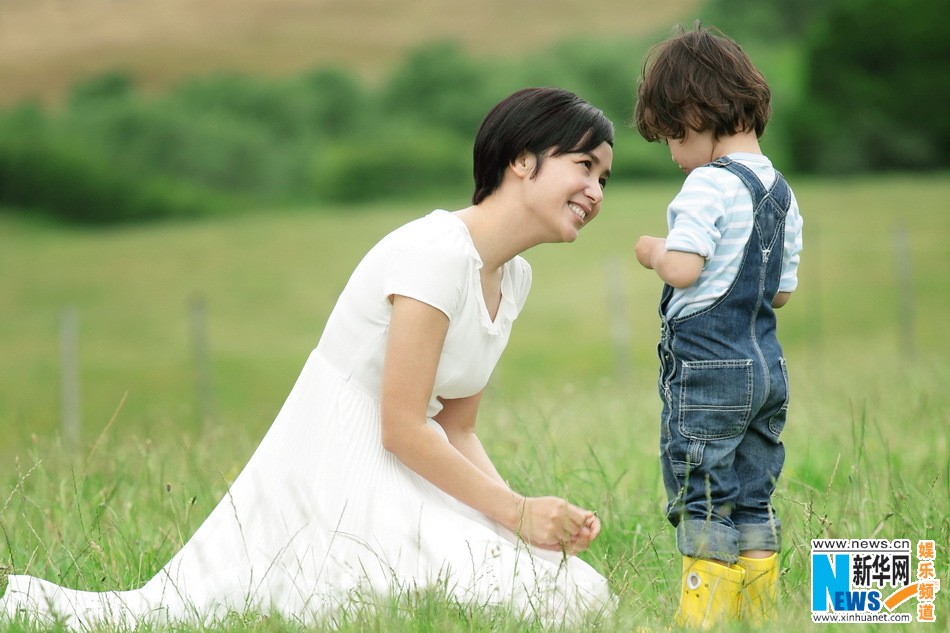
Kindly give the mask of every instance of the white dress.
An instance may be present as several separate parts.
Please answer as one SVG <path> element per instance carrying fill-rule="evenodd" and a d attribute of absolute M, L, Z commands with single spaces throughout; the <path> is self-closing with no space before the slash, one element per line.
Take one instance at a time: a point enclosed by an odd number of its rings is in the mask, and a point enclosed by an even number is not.
<path fill-rule="evenodd" d="M 530 288 L 531 270 L 524 258 L 516 257 L 504 266 L 501 305 L 493 322 L 487 313 L 479 278 L 480 259 L 463 222 L 454 215 L 439 209 L 398 229 L 379 242 L 356 268 L 277 418 L 224 498 L 181 550 L 144 587 L 127 591 L 91 592 L 68 589 L 31 576 L 11 575 L 0 611 L 41 623 L 58 616 L 72 629 L 174 622 L 210 623 L 232 612 L 278 613 L 297 622 L 332 624 L 334 613 L 381 598 L 434 588 L 465 604 L 505 606 L 548 623 L 571 623 L 593 613 L 610 610 L 615 602 L 604 578 L 582 560 L 528 547 L 513 534 L 431 485 L 381 447 L 379 396 L 392 293 L 409 296 L 433 305 L 449 316 L 450 322 L 428 412 L 430 419 L 442 408 L 437 398 L 459 398 L 477 393 L 486 385 Z"/>

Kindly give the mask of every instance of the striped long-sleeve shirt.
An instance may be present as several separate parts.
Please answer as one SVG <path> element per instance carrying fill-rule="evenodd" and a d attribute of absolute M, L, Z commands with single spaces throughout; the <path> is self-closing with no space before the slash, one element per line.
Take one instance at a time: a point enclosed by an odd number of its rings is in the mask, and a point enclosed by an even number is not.
<path fill-rule="evenodd" d="M 700 254 L 706 261 L 699 279 L 687 288 L 675 290 L 667 311 L 667 317 L 686 316 L 709 306 L 726 292 L 736 277 L 745 246 L 751 234 L 753 223 L 751 194 L 739 178 L 727 170 L 714 167 L 699 167 L 688 175 L 680 192 L 669 205 L 667 215 L 669 230 L 665 249 Z M 790 208 L 786 219 L 781 281 L 779 291 L 790 292 L 797 287 L 797 272 L 802 244 L 802 218 L 793 192 Z M 775 170 L 767 157 L 758 154 L 734 153 L 728 157 L 751 169 L 767 188 L 775 181 Z"/>

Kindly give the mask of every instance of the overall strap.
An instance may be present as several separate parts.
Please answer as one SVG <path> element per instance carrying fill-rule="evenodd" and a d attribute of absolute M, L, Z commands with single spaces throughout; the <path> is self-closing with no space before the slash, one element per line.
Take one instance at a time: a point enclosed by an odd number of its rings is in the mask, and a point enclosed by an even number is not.
<path fill-rule="evenodd" d="M 753 212 L 755 224 L 767 249 L 770 249 L 780 227 L 782 226 L 791 204 L 791 191 L 782 174 L 775 169 L 775 180 L 767 190 L 756 174 L 746 166 L 727 157 L 721 157 L 705 166 L 725 168 L 742 180 L 752 195 L 753 203 Z"/>
<path fill-rule="evenodd" d="M 791 198 L 791 191 L 781 173 L 775 170 L 775 180 L 767 190 L 756 174 L 746 166 L 725 156 L 706 164 L 706 166 L 725 168 L 740 178 L 749 190 L 753 197 L 754 210 L 757 213 L 762 203 L 770 199 L 775 206 L 775 210 L 780 213 L 783 218 L 790 208 Z"/>

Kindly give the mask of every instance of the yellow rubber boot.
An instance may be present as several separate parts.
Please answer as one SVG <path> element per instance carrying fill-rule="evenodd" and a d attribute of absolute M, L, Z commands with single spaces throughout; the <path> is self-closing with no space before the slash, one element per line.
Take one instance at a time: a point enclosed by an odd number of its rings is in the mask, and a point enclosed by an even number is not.
<path fill-rule="evenodd" d="M 676 624 L 683 626 L 707 629 L 719 623 L 738 620 L 740 594 L 745 580 L 745 570 L 736 565 L 728 566 L 710 561 L 684 556 L 680 604 L 676 614 Z"/>
<path fill-rule="evenodd" d="M 737 564 L 745 570 L 745 584 L 741 593 L 740 604 L 740 613 L 742 620 L 756 627 L 775 620 L 777 608 L 777 594 L 779 574 L 779 558 L 777 552 L 766 558 L 748 558 L 740 556 Z"/>

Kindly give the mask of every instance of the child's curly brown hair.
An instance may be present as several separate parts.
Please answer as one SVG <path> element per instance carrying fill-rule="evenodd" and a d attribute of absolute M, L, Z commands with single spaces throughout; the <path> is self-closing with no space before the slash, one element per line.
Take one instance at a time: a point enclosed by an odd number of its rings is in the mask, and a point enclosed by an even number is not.
<path fill-rule="evenodd" d="M 715 138 L 753 130 L 760 138 L 771 114 L 771 92 L 764 77 L 737 43 L 712 27 L 704 27 L 697 21 L 693 29 L 688 31 L 678 26 L 672 36 L 649 51 L 645 60 L 637 92 L 637 100 L 632 124 L 647 141 L 655 141 L 684 138 L 688 130 L 703 132 L 712 130 Z"/>

